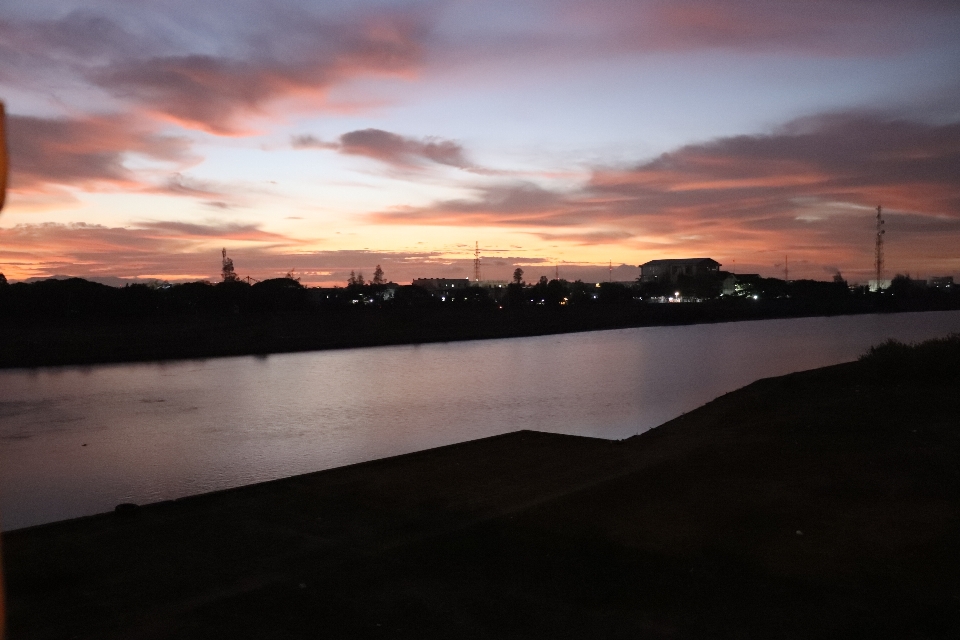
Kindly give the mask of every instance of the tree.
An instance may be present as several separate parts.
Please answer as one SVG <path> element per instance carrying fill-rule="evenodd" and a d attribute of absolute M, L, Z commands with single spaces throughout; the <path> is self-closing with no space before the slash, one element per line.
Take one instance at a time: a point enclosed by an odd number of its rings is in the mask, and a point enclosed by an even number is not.
<path fill-rule="evenodd" d="M 358 272 L 356 278 L 356 284 L 359 286 L 363 286 L 366 284 L 363 276 L 362 272 Z"/>
<path fill-rule="evenodd" d="M 234 265 L 232 259 L 227 257 L 225 248 L 222 249 L 222 278 L 224 282 L 235 282 L 240 280 L 239 276 L 235 273 Z"/>
<path fill-rule="evenodd" d="M 518 267 L 515 270 L 513 274 L 513 280 L 515 284 L 520 285 L 522 282 L 523 275 L 524 273 L 522 269 Z"/>
<path fill-rule="evenodd" d="M 376 285 L 381 285 L 385 284 L 384 273 L 380 265 L 377 265 L 372 279 L 371 284 Z"/>
<path fill-rule="evenodd" d="M 352 269 L 351 271 L 347 282 L 348 286 L 353 286 L 357 285 L 357 280 L 355 272 Z"/>

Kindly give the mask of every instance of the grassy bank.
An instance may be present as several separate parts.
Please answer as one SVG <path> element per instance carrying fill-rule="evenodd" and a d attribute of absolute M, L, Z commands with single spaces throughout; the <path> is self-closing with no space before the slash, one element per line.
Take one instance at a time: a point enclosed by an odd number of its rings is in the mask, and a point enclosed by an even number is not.
<path fill-rule="evenodd" d="M 187 638 L 429 638 L 632 637 L 681 638 L 954 638 L 960 629 L 960 338 L 911 346 L 883 344 L 858 362 L 759 381 L 640 436 L 619 442 L 523 432 L 232 490 L 4 534 L 11 638 Z"/>

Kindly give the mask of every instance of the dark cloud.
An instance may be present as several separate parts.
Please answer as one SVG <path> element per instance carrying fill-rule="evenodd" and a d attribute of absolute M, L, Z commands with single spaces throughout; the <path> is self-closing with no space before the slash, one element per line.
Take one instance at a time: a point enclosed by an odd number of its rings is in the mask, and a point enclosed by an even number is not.
<path fill-rule="evenodd" d="M 957 27 L 960 10 L 954 2 L 935 0 L 905 3 L 894 0 L 788 0 L 780 2 L 761 0 L 606 0 L 592 3 L 563 3 L 561 13 L 583 25 L 595 25 L 606 35 L 604 46 L 639 51 L 682 51 L 712 49 L 727 49 L 739 51 L 796 51 L 817 55 L 885 55 L 928 45 L 932 39 L 948 39 L 951 30 Z"/>
<path fill-rule="evenodd" d="M 465 169 L 475 169 L 466 157 L 463 147 L 454 141 L 433 137 L 428 137 L 421 139 L 403 136 L 379 129 L 370 128 L 345 133 L 339 137 L 338 142 L 326 142 L 310 134 L 293 136 L 290 142 L 295 149 L 327 149 L 336 150 L 343 154 L 369 157 L 401 169 L 411 169 L 428 162 Z"/>
<path fill-rule="evenodd" d="M 400 75 L 412 72 L 420 61 L 419 25 L 406 20 L 384 18 L 376 21 L 334 25 L 303 17 L 300 21 L 267 21 L 255 38 L 257 46 L 235 55 L 220 55 L 204 53 L 154 56 L 106 65 L 91 72 L 90 78 L 94 83 L 121 98 L 133 101 L 155 115 L 173 120 L 185 126 L 223 135 L 242 133 L 241 117 L 265 115 L 269 102 L 284 98 L 303 99 L 317 104 L 335 84 L 363 75 Z"/>
<path fill-rule="evenodd" d="M 586 186 L 570 192 L 557 192 L 528 183 L 500 185 L 478 189 L 478 198 L 446 201 L 422 208 L 408 207 L 373 214 L 378 223 L 544 226 L 573 226 L 625 220 L 648 221 L 666 217 L 681 225 L 733 219 L 762 221 L 833 215 L 837 206 L 871 207 L 880 201 L 889 209 L 960 218 L 960 123 L 932 124 L 890 119 L 868 114 L 833 114 L 798 120 L 769 135 L 738 136 L 684 147 L 630 168 L 596 168 Z"/>
<path fill-rule="evenodd" d="M 407 166 L 419 160 L 425 159 L 438 163 L 463 168 L 469 165 L 464 156 L 462 147 L 453 141 L 434 138 L 419 140 L 405 137 L 385 131 L 372 128 L 345 133 L 340 138 L 340 151 L 345 154 L 366 156 L 399 166 Z"/>
<path fill-rule="evenodd" d="M 83 62 L 100 63 L 125 57 L 141 55 L 160 46 L 160 42 L 148 32 L 132 33 L 107 16 L 87 9 L 79 9 L 53 19 L 16 21 L 8 19 L 0 19 L 0 57 L 15 60 L 29 57 L 36 61 L 54 63 L 65 56 L 75 63 Z"/>
<path fill-rule="evenodd" d="M 329 149 L 336 150 L 340 148 L 340 144 L 334 143 L 326 142 L 310 134 L 296 135 L 291 137 L 291 146 L 295 149 Z"/>
<path fill-rule="evenodd" d="M 868 207 L 882 201 L 889 208 L 935 215 L 960 216 L 960 123 L 932 124 L 885 118 L 877 115 L 852 113 L 827 115 L 797 120 L 770 135 L 738 136 L 682 148 L 628 170 L 596 170 L 588 188 L 591 194 L 629 198 L 644 213 L 669 208 L 694 214 L 695 208 L 706 214 L 726 213 L 743 217 L 768 214 L 798 214 L 811 209 L 823 209 L 832 201 Z"/>

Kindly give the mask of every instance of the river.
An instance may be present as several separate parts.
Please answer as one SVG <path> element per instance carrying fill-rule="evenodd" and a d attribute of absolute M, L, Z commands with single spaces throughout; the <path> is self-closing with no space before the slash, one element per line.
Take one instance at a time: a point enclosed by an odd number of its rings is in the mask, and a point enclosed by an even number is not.
<path fill-rule="evenodd" d="M 754 380 L 851 360 L 886 338 L 916 341 L 960 331 L 960 311 L 757 321 L 672 327 L 650 327 L 523 338 L 171 362 L 26 369 L 0 371 L 0 525 L 7 530 L 110 510 L 119 502 L 147 503 L 324 469 L 524 429 L 620 439 L 643 432 Z"/>

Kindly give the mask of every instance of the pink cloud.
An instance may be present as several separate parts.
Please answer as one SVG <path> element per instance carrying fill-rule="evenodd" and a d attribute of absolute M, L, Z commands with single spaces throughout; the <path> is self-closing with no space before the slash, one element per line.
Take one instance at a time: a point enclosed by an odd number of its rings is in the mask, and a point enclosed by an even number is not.
<path fill-rule="evenodd" d="M 51 119 L 14 115 L 7 118 L 11 170 L 11 190 L 18 192 L 43 192 L 57 185 L 96 189 L 107 185 L 116 188 L 138 187 L 141 183 L 125 164 L 127 154 L 138 154 L 162 161 L 182 162 L 188 159 L 189 143 L 183 138 L 159 135 L 124 116 L 93 116 L 77 119 Z"/>
<path fill-rule="evenodd" d="M 826 263 L 870 265 L 872 207 L 881 202 L 887 208 L 889 233 L 898 235 L 898 252 L 918 266 L 956 271 L 960 265 L 949 249 L 960 241 L 960 123 L 930 124 L 848 112 L 798 120 L 768 135 L 739 136 L 686 146 L 634 167 L 595 169 L 589 181 L 576 190 L 559 192 L 529 184 L 511 183 L 477 189 L 475 198 L 437 202 L 427 207 L 399 207 L 370 215 L 380 224 L 410 224 L 467 227 L 509 227 L 534 233 L 543 239 L 583 243 L 611 243 L 661 255 L 730 253 L 794 252 L 798 260 L 806 258 L 814 271 Z"/>

